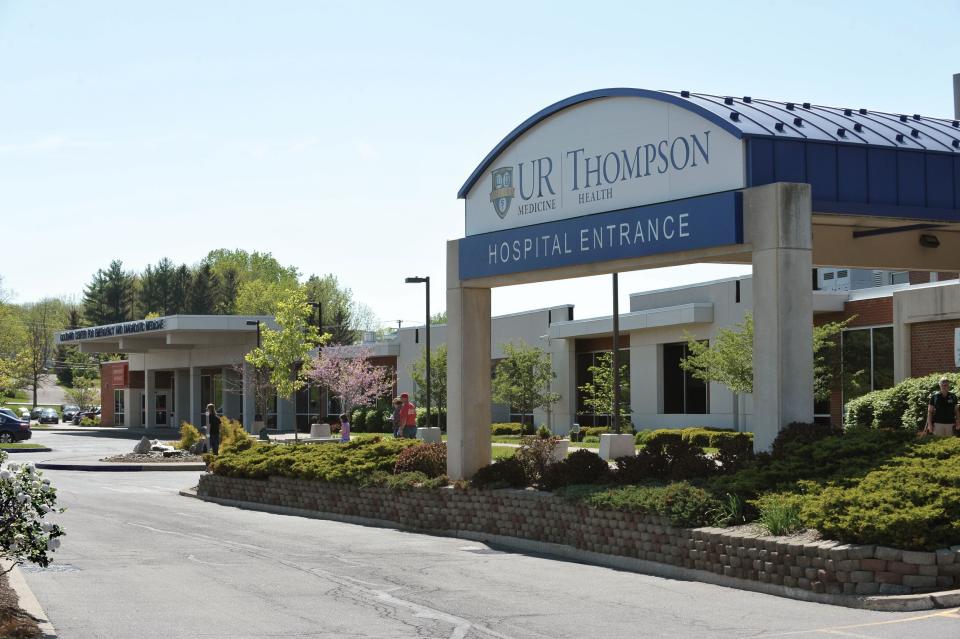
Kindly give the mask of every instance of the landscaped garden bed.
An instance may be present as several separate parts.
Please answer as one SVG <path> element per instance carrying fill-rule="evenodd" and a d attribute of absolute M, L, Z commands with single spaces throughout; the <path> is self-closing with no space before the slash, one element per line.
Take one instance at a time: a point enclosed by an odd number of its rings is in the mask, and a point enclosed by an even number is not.
<path fill-rule="evenodd" d="M 910 431 L 855 428 L 843 434 L 810 424 L 795 424 L 781 432 L 771 453 L 754 456 L 749 436 L 698 429 L 644 434 L 642 447 L 635 456 L 619 459 L 614 469 L 590 450 L 578 450 L 559 462 L 551 461 L 552 439 L 526 438 L 514 455 L 479 470 L 471 482 L 447 482 L 444 445 L 425 445 L 394 439 L 366 439 L 335 447 L 279 446 L 246 440 L 229 447 L 211 462 L 212 474 L 201 477 L 200 496 L 391 522 L 412 529 L 454 534 L 464 532 L 514 537 L 712 572 L 730 577 L 828 594 L 907 594 L 960 587 L 960 439 L 919 439 Z"/>

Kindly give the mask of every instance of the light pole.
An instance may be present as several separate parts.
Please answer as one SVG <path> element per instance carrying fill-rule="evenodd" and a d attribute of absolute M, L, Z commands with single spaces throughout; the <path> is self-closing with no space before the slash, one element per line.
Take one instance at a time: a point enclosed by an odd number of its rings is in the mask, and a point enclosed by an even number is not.
<path fill-rule="evenodd" d="M 431 427 L 431 368 L 430 364 L 431 356 L 430 333 L 430 279 L 428 275 L 425 277 L 409 277 L 405 278 L 405 283 L 426 283 L 426 354 L 425 358 L 426 388 L 426 398 L 425 402 L 426 414 L 426 423 L 427 427 Z"/>
<path fill-rule="evenodd" d="M 613 315 L 612 319 L 613 323 L 612 345 L 613 387 L 613 432 L 619 435 L 621 431 L 620 416 L 620 378 L 619 355 L 619 317 L 618 294 L 618 273 L 613 273 L 612 281 L 613 287 Z"/>
<path fill-rule="evenodd" d="M 251 423 L 256 423 L 257 419 L 256 404 L 257 395 L 260 391 L 259 386 L 260 381 L 259 376 L 259 369 L 254 366 L 254 375 L 256 378 L 255 383 L 258 389 L 254 391 L 254 415 Z M 246 325 L 251 326 L 256 325 L 256 342 L 258 350 L 261 346 L 261 341 L 260 320 L 247 320 Z M 261 415 L 263 421 L 260 423 L 265 423 L 266 417 Z"/>
<path fill-rule="evenodd" d="M 256 325 L 256 338 L 257 348 L 261 348 L 261 333 L 260 328 L 261 320 L 247 320 L 245 325 L 251 326 Z"/>

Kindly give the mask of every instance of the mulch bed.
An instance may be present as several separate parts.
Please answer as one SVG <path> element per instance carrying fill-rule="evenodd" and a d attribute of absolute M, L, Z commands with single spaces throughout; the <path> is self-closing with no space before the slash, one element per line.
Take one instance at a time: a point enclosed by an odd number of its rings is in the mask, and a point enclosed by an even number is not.
<path fill-rule="evenodd" d="M 0 637 L 14 639 L 40 639 L 43 635 L 38 626 L 35 619 L 19 608 L 17 595 L 10 586 L 6 574 L 0 574 Z"/>
<path fill-rule="evenodd" d="M 197 455 L 188 454 L 166 457 L 160 452 L 151 452 L 146 454 L 130 453 L 103 458 L 99 461 L 106 462 L 129 463 L 203 463 L 202 457 Z"/>

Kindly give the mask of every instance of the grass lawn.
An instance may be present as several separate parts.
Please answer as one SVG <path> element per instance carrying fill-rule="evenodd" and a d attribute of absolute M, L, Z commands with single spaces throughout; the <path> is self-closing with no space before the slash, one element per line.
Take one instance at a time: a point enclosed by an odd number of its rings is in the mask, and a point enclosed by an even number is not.
<path fill-rule="evenodd" d="M 514 456 L 518 449 L 510 446 L 504 446 L 492 445 L 492 457 L 494 461 L 507 458 Z"/>
<path fill-rule="evenodd" d="M 0 450 L 21 449 L 41 449 L 46 447 L 42 445 L 34 443 L 0 443 Z"/>

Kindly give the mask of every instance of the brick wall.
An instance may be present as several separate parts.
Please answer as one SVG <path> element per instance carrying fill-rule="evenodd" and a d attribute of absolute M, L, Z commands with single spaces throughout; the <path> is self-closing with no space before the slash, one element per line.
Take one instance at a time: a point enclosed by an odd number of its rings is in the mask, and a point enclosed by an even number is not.
<path fill-rule="evenodd" d="M 199 496 L 272 505 L 310 511 L 376 519 L 412 529 L 445 534 L 467 531 L 566 545 L 582 550 L 634 558 L 716 573 L 726 576 L 832 594 L 904 594 L 960 587 L 960 551 L 914 552 L 869 545 L 855 546 L 830 541 L 802 544 L 771 537 L 741 536 L 720 528 L 685 529 L 673 527 L 663 518 L 635 513 L 595 510 L 567 502 L 548 493 L 519 490 L 395 490 L 274 477 L 264 480 L 240 479 L 207 474 L 200 476 Z"/>
<path fill-rule="evenodd" d="M 129 382 L 128 361 L 116 361 L 101 363 L 101 425 L 114 425 L 114 391 L 127 388 Z"/>
<path fill-rule="evenodd" d="M 954 329 L 960 326 L 960 320 L 946 320 L 933 322 L 915 323 L 910 325 L 911 353 L 911 370 L 910 375 L 914 377 L 934 373 L 960 370 L 954 366 Z"/>

